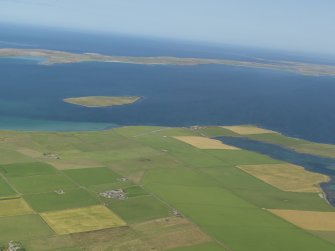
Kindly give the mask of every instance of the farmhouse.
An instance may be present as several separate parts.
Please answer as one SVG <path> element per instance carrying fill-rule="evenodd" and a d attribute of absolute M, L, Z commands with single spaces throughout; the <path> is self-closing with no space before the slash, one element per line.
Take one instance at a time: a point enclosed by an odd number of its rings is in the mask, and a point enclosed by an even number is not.
<path fill-rule="evenodd" d="M 128 199 L 127 198 L 127 197 L 124 191 L 120 188 L 121 189 L 116 189 L 103 192 L 99 194 L 101 196 L 107 198 L 122 200 Z"/>
<path fill-rule="evenodd" d="M 11 241 L 8 243 L 8 247 L 6 251 L 25 251 L 25 249 L 22 245 L 21 243 L 13 241 Z"/>

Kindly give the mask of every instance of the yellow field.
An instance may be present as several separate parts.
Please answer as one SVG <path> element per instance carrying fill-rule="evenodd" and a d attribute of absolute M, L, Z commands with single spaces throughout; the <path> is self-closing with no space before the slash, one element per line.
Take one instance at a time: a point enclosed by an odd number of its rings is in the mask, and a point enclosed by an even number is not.
<path fill-rule="evenodd" d="M 168 250 L 176 248 L 196 245 L 212 241 L 211 238 L 188 220 L 184 218 L 176 217 L 169 217 L 140 223 L 132 225 L 128 228 L 113 228 L 90 232 L 72 234 L 71 237 L 78 243 L 80 243 L 88 249 L 86 250 L 105 250 L 104 247 L 108 246 L 112 250 L 117 251 L 134 250 L 138 251 L 159 250 Z"/>
<path fill-rule="evenodd" d="M 33 149 L 27 148 L 21 148 L 17 149 L 18 152 L 29 157 L 35 158 L 39 158 L 43 156 L 43 154 L 42 153 L 37 151 Z"/>
<path fill-rule="evenodd" d="M 238 150 L 240 149 L 233 146 L 227 145 L 222 143 L 221 141 L 204 137 L 194 136 L 177 136 L 173 138 L 175 138 L 183 142 L 191 145 L 197 148 L 202 149 L 214 149 L 233 150 Z"/>
<path fill-rule="evenodd" d="M 241 135 L 245 135 L 260 134 L 273 133 L 277 133 L 277 132 L 261 128 L 260 128 L 256 126 L 242 125 L 240 126 L 223 126 L 223 128 L 227 129 Z"/>
<path fill-rule="evenodd" d="M 42 213 L 41 216 L 56 233 L 61 234 L 65 234 L 83 232 L 96 230 L 114 227 L 125 226 L 126 224 L 124 221 L 108 209 L 100 204 L 96 206 L 65 210 L 50 212 Z"/>
<path fill-rule="evenodd" d="M 146 239 L 150 244 L 150 246 L 156 248 L 156 250 L 168 250 L 179 247 L 191 246 L 211 241 L 211 238 L 200 230 L 197 226 L 193 225 L 190 221 L 184 218 L 173 217 L 167 218 L 155 220 L 134 225 L 131 225 L 133 229 L 138 232 L 145 233 L 151 237 Z M 150 233 L 154 231 L 156 233 L 154 236 L 150 236 Z"/>
<path fill-rule="evenodd" d="M 323 212 L 307 211 L 291 210 L 271 209 L 270 212 L 286 220 L 299 227 L 307 230 L 316 231 L 335 231 L 335 212 Z"/>
<path fill-rule="evenodd" d="M 296 165 L 290 164 L 266 164 L 264 165 L 247 165 L 239 166 L 240 169 L 279 189 L 284 191 L 299 192 L 313 192 L 317 193 L 322 191 L 319 184 L 323 182 L 327 182 L 330 178 L 327 176 L 322 174 L 314 173 L 307 171 L 302 167 Z"/>
<path fill-rule="evenodd" d="M 51 165 L 60 170 L 75 169 L 81 169 L 85 168 L 100 167 L 104 165 L 100 163 L 100 162 L 92 160 L 88 160 L 84 158 L 80 159 L 72 160 L 62 160 L 64 159 L 57 160 L 51 159 L 45 160 L 43 161 Z"/>
<path fill-rule="evenodd" d="M 17 199 L 10 199 L 0 200 L 0 217 L 9 216 L 21 215 L 30 214 L 34 212 L 24 200 L 20 198 L 15 198 Z"/>

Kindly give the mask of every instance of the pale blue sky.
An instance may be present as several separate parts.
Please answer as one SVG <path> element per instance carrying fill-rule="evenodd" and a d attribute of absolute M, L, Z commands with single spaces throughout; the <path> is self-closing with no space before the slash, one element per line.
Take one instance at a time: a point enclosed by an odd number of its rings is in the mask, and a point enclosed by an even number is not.
<path fill-rule="evenodd" d="M 331 54 L 335 55 L 335 0 L 200 0 L 0 0 L 0 22 L 32 24 L 37 25 L 64 27 L 85 30 L 90 30 L 106 32 L 119 32 L 129 34 L 184 39 L 210 42 L 292 50 L 298 50 Z"/>

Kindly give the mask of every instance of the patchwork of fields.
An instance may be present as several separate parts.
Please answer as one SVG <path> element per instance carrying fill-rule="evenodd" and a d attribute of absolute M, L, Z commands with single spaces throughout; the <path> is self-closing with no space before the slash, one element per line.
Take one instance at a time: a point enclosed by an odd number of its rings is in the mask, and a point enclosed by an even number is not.
<path fill-rule="evenodd" d="M 264 140 L 281 139 L 275 143 L 296 141 L 274 132 L 257 128 L 241 127 L 203 127 L 181 128 L 147 127 L 123 127 L 107 131 L 66 133 L 18 132 L 0 131 L 0 248 L 12 240 L 20 242 L 29 251 L 129 250 L 212 251 L 280 251 L 284 250 L 325 251 L 334 250 L 335 244 L 331 240 L 335 235 L 334 223 L 323 224 L 323 229 L 313 222 L 305 221 L 303 215 L 314 215 L 326 222 L 329 215 L 334 216 L 335 210 L 320 195 L 319 183 L 327 180 L 326 176 L 318 175 L 256 153 L 228 146 L 209 138 L 223 135 L 238 136 L 239 134 Z"/>

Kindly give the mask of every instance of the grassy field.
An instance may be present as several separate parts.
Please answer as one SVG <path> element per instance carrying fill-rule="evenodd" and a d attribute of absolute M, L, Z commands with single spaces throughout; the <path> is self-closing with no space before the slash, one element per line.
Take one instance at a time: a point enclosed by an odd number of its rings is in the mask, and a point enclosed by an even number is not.
<path fill-rule="evenodd" d="M 326 250 L 331 247 L 316 238 L 311 238 L 308 245 L 296 243 L 295 238 L 304 239 L 309 235 L 271 216 L 266 212 L 250 203 L 248 198 L 242 198 L 226 189 L 241 186 L 247 186 L 254 179 L 250 176 L 244 176 L 244 182 L 235 182 L 239 179 L 231 175 L 239 173 L 234 165 L 244 163 L 255 164 L 276 162 L 260 155 L 244 151 L 240 154 L 215 151 L 215 154 L 207 150 L 201 153 L 193 148 L 185 148 L 179 151 L 179 143 L 166 139 L 165 144 L 172 154 L 182 161 L 185 166 L 178 169 L 158 169 L 148 172 L 145 177 L 144 183 L 147 188 L 156 192 L 164 199 L 183 212 L 217 239 L 224 241 L 235 250 L 283 250 L 288 247 L 301 248 L 320 247 L 321 244 Z M 143 136 L 138 140 L 153 147 L 160 147 L 153 139 L 153 136 Z M 325 209 L 333 210 L 318 198 L 314 196 L 315 200 L 324 205 Z M 239 234 L 247 237 L 243 243 L 237 238 Z M 227 173 L 227 169 L 234 169 L 234 172 Z M 222 159 L 221 166 L 217 162 L 219 158 Z M 269 242 L 264 242 L 264 235 Z M 268 244 L 275 243 L 274 247 Z M 225 171 L 225 175 L 219 174 Z M 268 191 L 272 189 L 267 186 Z M 295 193 L 295 197 L 300 196 Z"/>
<path fill-rule="evenodd" d="M 203 127 L 198 127 L 195 129 L 193 131 L 203 136 L 209 137 L 228 136 L 239 136 L 239 134 L 235 133 L 232 131 L 219 126 L 207 126 Z M 188 134 L 184 134 L 182 135 L 186 135 Z"/>
<path fill-rule="evenodd" d="M 4 179 L 0 176 L 0 198 L 14 196 L 16 193 Z"/>
<path fill-rule="evenodd" d="M 52 174 L 56 173 L 56 169 L 52 166 L 48 164 L 40 162 L 34 162 L 30 163 L 16 163 L 5 165 L 1 165 L 0 168 L 0 172 L 7 177 L 20 177 L 38 175 L 45 175 Z"/>
<path fill-rule="evenodd" d="M 104 167 L 100 167 L 102 168 L 92 168 L 80 169 L 64 170 L 65 174 L 72 179 L 77 183 L 84 186 L 88 186 L 93 185 L 110 183 L 117 182 L 120 177 L 120 176 L 108 168 Z"/>
<path fill-rule="evenodd" d="M 148 195 L 148 192 L 143 189 L 142 187 L 138 186 L 129 186 L 131 187 L 126 187 L 124 190 L 128 197 L 133 198 L 131 197 L 136 197 Z"/>
<path fill-rule="evenodd" d="M 335 246 L 329 240 L 335 235 L 331 228 L 314 231 L 294 225 L 286 219 L 279 217 L 268 210 L 309 211 L 333 215 L 335 209 L 313 191 L 308 192 L 284 191 L 255 176 L 241 170 L 238 166 L 278 166 L 287 164 L 262 155 L 246 150 L 207 149 L 184 142 L 175 137 L 200 137 L 208 142 L 214 142 L 205 136 L 219 136 L 224 135 L 239 136 L 239 134 L 227 128 L 211 126 L 186 128 L 156 127 L 124 127 L 106 131 L 62 133 L 34 132 L 25 133 L 0 131 L 0 137 L 7 141 L 0 141 L 0 199 L 0 212 L 0 242 L 4 243 L 12 239 L 21 241 L 28 251 L 64 251 L 95 250 L 145 251 L 149 250 L 194 251 L 212 250 L 233 251 L 280 251 L 284 250 L 333 251 Z M 261 140 L 270 140 L 293 146 L 309 144 L 304 141 L 285 137 L 277 133 L 248 128 L 247 136 Z M 128 199 L 122 200 L 101 197 L 98 193 L 123 188 Z M 299 184 L 312 184 L 304 175 L 299 175 Z M 278 182 L 277 174 L 271 177 Z"/>
<path fill-rule="evenodd" d="M 204 244 L 201 244 L 196 246 L 186 247 L 179 248 L 173 249 L 169 249 L 169 251 L 210 251 L 227 251 L 229 250 L 225 249 L 220 245 L 216 243 L 208 243 Z"/>
<path fill-rule="evenodd" d="M 335 244 L 335 231 L 310 231 L 311 233 L 324 239 L 334 244 Z"/>
<path fill-rule="evenodd" d="M 114 201 L 109 204 L 108 203 L 108 207 L 118 214 L 129 223 L 136 223 L 154 219 L 163 218 L 171 215 L 170 209 L 163 203 L 155 198 L 151 196 L 142 196 L 144 197 L 131 198 L 121 201 Z"/>
<path fill-rule="evenodd" d="M 34 176 L 20 177 L 10 178 L 9 181 L 17 190 L 23 194 L 40 193 L 45 192 L 49 192 L 61 189 L 63 190 L 76 188 L 76 186 L 69 178 L 64 175 L 57 174 L 55 175 L 38 175 Z"/>
<path fill-rule="evenodd" d="M 54 233 L 46 223 L 38 215 L 34 215 L 30 214 L 30 215 L 15 216 L 7 217 L 0 217 L 0 242 L 4 243 L 13 240 L 22 240 L 20 241 L 32 239 L 39 237 L 47 237 L 54 234 Z"/>
<path fill-rule="evenodd" d="M 41 238 L 36 238 L 29 240 L 27 240 L 23 241 L 24 246 L 27 250 L 42 251 L 80 251 L 82 250 L 74 240 L 68 235 L 53 235 L 53 236 Z"/>
<path fill-rule="evenodd" d="M 87 206 L 96 205 L 100 203 L 97 198 L 85 190 L 83 189 L 75 189 L 71 190 L 65 190 L 63 194 L 59 194 L 55 192 L 49 192 L 45 193 L 24 195 L 23 197 L 36 212 L 42 212 L 60 210 L 66 209 L 83 207 Z"/>

